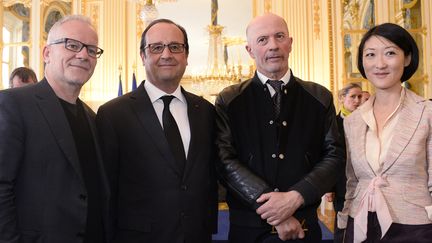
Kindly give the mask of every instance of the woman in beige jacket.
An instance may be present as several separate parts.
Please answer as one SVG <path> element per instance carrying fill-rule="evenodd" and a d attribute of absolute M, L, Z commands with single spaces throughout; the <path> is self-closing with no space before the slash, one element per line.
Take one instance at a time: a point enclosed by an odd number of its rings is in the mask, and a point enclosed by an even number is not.
<path fill-rule="evenodd" d="M 338 216 L 338 227 L 346 229 L 344 242 L 412 242 L 421 243 L 432 242 L 432 103 L 401 86 L 401 82 L 408 80 L 417 69 L 419 57 L 417 45 L 409 33 L 398 25 L 387 23 L 372 28 L 364 35 L 358 50 L 358 68 L 362 75 L 369 80 L 375 88 L 375 95 L 344 120 L 347 149 L 347 188 L 344 209 Z"/>

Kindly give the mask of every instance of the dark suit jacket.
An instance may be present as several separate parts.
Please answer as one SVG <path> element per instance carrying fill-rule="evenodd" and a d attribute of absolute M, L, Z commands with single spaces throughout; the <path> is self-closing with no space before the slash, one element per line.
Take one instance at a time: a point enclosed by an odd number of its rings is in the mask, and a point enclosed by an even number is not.
<path fill-rule="evenodd" d="M 346 190 L 346 181 L 345 168 L 344 168 L 339 172 L 338 176 L 338 180 L 334 188 L 335 194 L 334 203 L 333 201 L 335 211 L 342 211 L 344 205 L 344 201 Z M 341 137 L 342 144 L 345 150 L 345 139 L 343 123 L 343 119 L 340 112 L 339 113 L 336 117 L 338 128 L 339 133 Z"/>
<path fill-rule="evenodd" d="M 31 242 L 50 243 L 80 243 L 86 227 L 87 211 L 86 190 L 72 133 L 63 109 L 56 95 L 45 79 L 36 84 L 22 88 L 5 90 L 0 92 L 0 218 L 0 242 L 5 243 Z M 88 115 L 88 119 L 94 138 L 97 139 L 94 121 L 95 115 L 89 107 L 85 106 Z M 102 176 L 101 180 L 102 201 L 108 202 L 108 190 L 106 177 Z M 95 139 L 95 145 L 98 155 L 98 163 L 100 170 L 104 172 L 98 145 Z M 101 205 L 102 211 L 106 213 L 107 205 Z"/>
<path fill-rule="evenodd" d="M 214 169 L 215 150 L 214 141 L 214 108 L 210 103 L 201 98 L 182 90 L 187 102 L 187 107 L 191 132 L 191 139 L 184 174 L 180 173 L 170 149 L 162 128 L 146 91 L 143 83 L 134 91 L 115 99 L 100 107 L 97 116 L 97 125 L 101 135 L 113 196 L 113 214 L 116 230 L 115 241 L 120 243 L 135 242 L 200 243 L 209 242 L 211 237 L 211 231 L 215 228 L 217 207 L 217 190 Z"/>

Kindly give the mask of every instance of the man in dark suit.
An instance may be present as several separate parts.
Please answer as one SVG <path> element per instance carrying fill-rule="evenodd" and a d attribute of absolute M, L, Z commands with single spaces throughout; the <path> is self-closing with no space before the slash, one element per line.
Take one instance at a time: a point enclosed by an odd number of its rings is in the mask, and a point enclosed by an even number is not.
<path fill-rule="evenodd" d="M 211 233 L 216 229 L 217 209 L 217 188 L 214 169 L 215 150 L 214 139 L 214 107 L 203 99 L 185 91 L 179 84 L 186 67 L 189 47 L 186 32 L 184 28 L 167 19 L 160 19 L 152 22 L 144 31 L 141 38 L 140 53 L 146 71 L 147 79 L 134 91 L 111 101 L 100 107 L 97 116 L 97 125 L 100 132 L 113 198 L 115 242 L 122 243 L 149 242 L 168 243 L 205 243 L 211 241 Z"/>
<path fill-rule="evenodd" d="M 0 242 L 5 243 L 33 242 L 46 243 L 98 243 L 107 242 L 106 230 L 108 214 L 108 183 L 103 170 L 102 156 L 99 150 L 94 121 L 95 113 L 78 98 L 81 88 L 92 76 L 98 57 L 104 52 L 98 46 L 98 36 L 89 19 L 78 14 L 66 17 L 53 25 L 48 35 L 47 45 L 43 48 L 43 57 L 45 64 L 45 78 L 35 85 L 0 91 Z"/>
<path fill-rule="evenodd" d="M 293 38 L 289 35 L 287 24 L 282 17 L 272 14 L 266 14 L 251 21 L 246 31 L 248 43 L 246 49 L 255 61 L 257 68 L 255 76 L 251 79 L 227 88 L 220 93 L 216 101 L 217 121 L 217 136 L 218 152 L 221 162 L 218 167 L 222 181 L 228 187 L 227 200 L 230 210 L 230 226 L 229 239 L 231 243 L 256 242 L 293 242 L 317 243 L 321 241 L 321 233 L 316 210 L 319 204 L 321 196 L 333 186 L 343 165 L 344 154 L 338 133 L 332 96 L 328 90 L 316 83 L 304 81 L 294 76 L 288 65 L 288 58 L 291 51 Z"/>

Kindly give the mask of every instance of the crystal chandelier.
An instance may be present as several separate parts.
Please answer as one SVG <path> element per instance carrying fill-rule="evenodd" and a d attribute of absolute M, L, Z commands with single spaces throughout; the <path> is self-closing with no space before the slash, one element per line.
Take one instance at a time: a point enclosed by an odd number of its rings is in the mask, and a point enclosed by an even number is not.
<path fill-rule="evenodd" d="M 140 12 L 140 18 L 143 22 L 148 23 L 149 23 L 158 17 L 158 11 L 155 5 L 152 0 L 146 0 Z"/>
<path fill-rule="evenodd" d="M 157 9 L 155 3 L 172 3 L 178 1 L 176 0 L 145 0 L 139 15 L 141 20 L 146 23 L 149 23 L 157 18 L 159 14 Z"/>
<path fill-rule="evenodd" d="M 228 46 L 242 45 L 246 42 L 240 38 L 231 38 L 223 37 L 223 31 L 224 27 L 218 24 L 218 0 L 212 0 L 211 11 L 211 23 L 206 27 L 209 35 L 209 41 L 208 54 L 207 67 L 204 73 L 197 74 L 192 76 L 192 81 L 191 90 L 196 94 L 202 96 L 210 101 L 214 102 L 215 98 L 222 89 L 228 86 L 239 82 L 251 76 L 251 71 L 247 74 L 243 74 L 243 71 L 247 71 L 240 62 L 240 59 L 238 65 L 229 65 L 228 60 Z M 250 71 L 253 67 L 249 67 Z"/>

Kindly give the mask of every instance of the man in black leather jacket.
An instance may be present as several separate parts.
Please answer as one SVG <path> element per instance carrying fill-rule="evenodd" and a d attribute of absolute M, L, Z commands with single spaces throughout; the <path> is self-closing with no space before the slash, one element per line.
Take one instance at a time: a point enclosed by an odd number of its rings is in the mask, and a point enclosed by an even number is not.
<path fill-rule="evenodd" d="M 218 167 L 221 180 L 228 189 L 227 200 L 230 210 L 230 225 L 229 242 L 280 242 L 296 239 L 300 242 L 320 242 L 321 234 L 316 211 L 322 195 L 331 189 L 344 166 L 345 156 L 338 133 L 332 96 L 328 90 L 315 83 L 303 81 L 293 75 L 288 65 L 288 58 L 291 51 L 292 39 L 289 35 L 287 25 L 284 19 L 274 14 L 266 14 L 251 21 L 246 31 L 248 42 L 246 48 L 250 55 L 256 61 L 257 71 L 253 78 L 237 85 L 230 86 L 221 92 L 216 101 L 218 135 L 217 139 L 218 151 L 221 162 Z M 269 80 L 280 80 L 284 83 L 279 91 L 267 82 Z M 281 97 L 278 102 L 277 96 Z"/>

